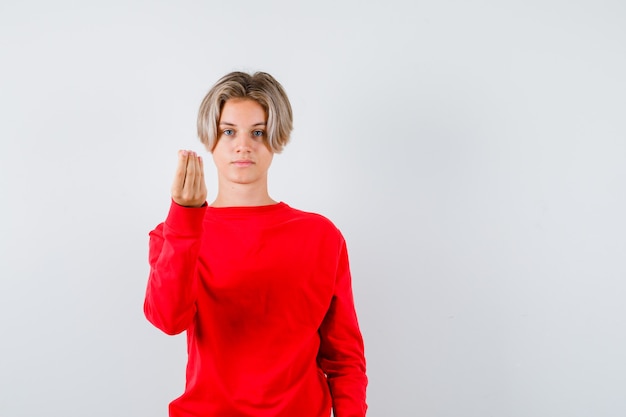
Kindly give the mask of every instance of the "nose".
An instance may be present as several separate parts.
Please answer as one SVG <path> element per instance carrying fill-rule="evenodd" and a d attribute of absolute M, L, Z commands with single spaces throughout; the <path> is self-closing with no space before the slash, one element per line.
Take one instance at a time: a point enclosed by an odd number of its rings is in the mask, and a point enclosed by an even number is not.
<path fill-rule="evenodd" d="M 235 151 L 238 153 L 244 153 L 249 152 L 251 151 L 252 139 L 248 137 L 245 135 L 237 135 L 237 136 L 235 140 Z"/>

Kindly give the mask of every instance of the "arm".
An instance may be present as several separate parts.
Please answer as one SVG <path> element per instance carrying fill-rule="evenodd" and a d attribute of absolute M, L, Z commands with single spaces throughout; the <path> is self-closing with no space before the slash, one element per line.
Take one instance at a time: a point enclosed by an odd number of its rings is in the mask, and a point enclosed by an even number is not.
<path fill-rule="evenodd" d="M 201 227 L 205 209 L 186 208 L 172 202 L 169 214 L 165 222 L 161 224 L 150 233 L 149 255 L 150 271 L 144 306 L 144 312 L 148 320 L 159 329 L 171 335 L 180 333 L 188 328 L 194 318 L 196 309 L 195 305 L 197 286 L 195 273 L 202 233 Z"/>
<path fill-rule="evenodd" d="M 144 312 L 148 320 L 167 334 L 177 334 L 187 329 L 194 318 L 196 309 L 195 305 L 197 288 L 196 277 L 196 265 L 202 237 L 202 223 L 206 209 L 206 189 L 204 181 L 202 160 L 192 152 L 180 151 L 178 165 L 172 189 L 172 203 L 167 219 L 150 233 L 149 255 L 150 271 L 144 305 Z"/>
<path fill-rule="evenodd" d="M 333 400 L 334 417 L 364 417 L 367 409 L 366 398 L 366 391 L 367 381 L 363 342 L 354 306 L 347 250 L 343 241 L 339 258 L 334 294 L 330 307 L 320 328 L 321 345 L 318 359 L 321 367 L 327 376 Z"/>

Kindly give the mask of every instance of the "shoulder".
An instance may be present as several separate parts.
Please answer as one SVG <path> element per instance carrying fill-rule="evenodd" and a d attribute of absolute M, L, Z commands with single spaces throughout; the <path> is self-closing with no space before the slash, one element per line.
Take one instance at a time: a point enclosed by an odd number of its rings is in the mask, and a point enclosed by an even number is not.
<path fill-rule="evenodd" d="M 334 235 L 343 240 L 343 237 L 340 231 L 330 219 L 318 213 L 306 211 L 294 208 L 285 204 L 286 208 L 289 212 L 290 221 L 294 221 L 302 224 L 302 226 L 309 227 L 312 229 L 317 230 L 326 234 Z"/>
<path fill-rule="evenodd" d="M 315 212 L 311 212 L 298 209 L 290 206 L 285 203 L 283 203 L 285 207 L 289 212 L 291 217 L 295 220 L 300 220 L 305 221 L 332 228 L 336 228 L 332 221 L 323 215 Z"/>

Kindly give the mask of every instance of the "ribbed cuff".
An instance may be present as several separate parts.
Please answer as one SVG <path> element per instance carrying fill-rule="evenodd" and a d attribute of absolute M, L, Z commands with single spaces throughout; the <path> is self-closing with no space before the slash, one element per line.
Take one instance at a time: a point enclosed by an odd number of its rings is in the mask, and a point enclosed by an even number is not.
<path fill-rule="evenodd" d="M 169 212 L 165 222 L 168 227 L 177 234 L 188 236 L 202 235 L 202 224 L 208 205 L 206 202 L 199 208 L 185 207 L 178 204 L 172 200 Z"/>

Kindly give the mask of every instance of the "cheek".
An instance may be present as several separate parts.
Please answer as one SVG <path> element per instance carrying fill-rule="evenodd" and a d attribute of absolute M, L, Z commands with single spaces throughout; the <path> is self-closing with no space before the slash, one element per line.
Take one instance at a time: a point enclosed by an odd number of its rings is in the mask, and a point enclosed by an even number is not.
<path fill-rule="evenodd" d="M 264 165 L 269 166 L 271 163 L 273 159 L 273 153 L 268 152 L 266 151 L 262 158 L 264 163 Z"/>
<path fill-rule="evenodd" d="M 212 154 L 213 162 L 216 167 L 218 167 L 224 164 L 224 161 L 225 159 L 221 152 L 216 148 L 213 152 Z"/>

